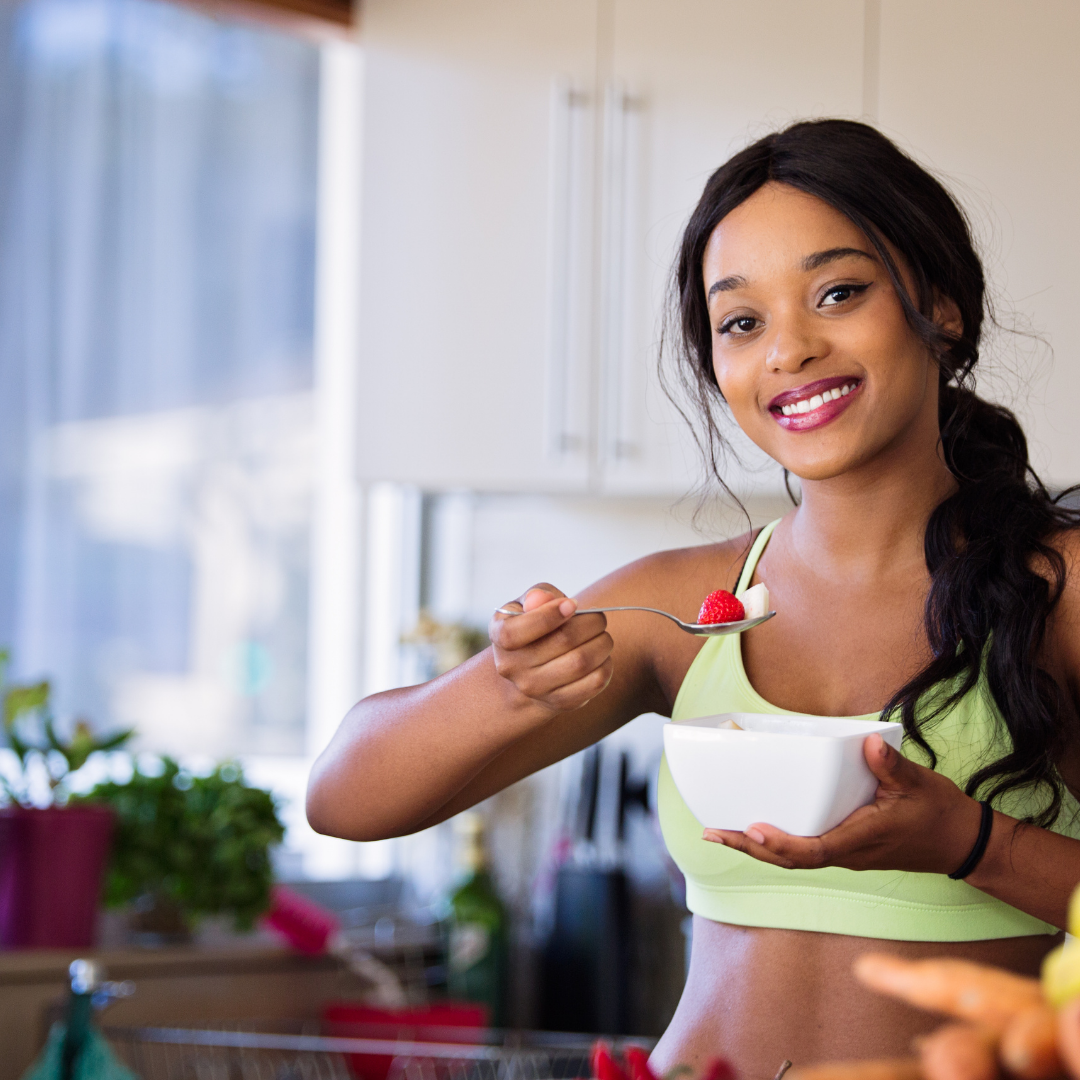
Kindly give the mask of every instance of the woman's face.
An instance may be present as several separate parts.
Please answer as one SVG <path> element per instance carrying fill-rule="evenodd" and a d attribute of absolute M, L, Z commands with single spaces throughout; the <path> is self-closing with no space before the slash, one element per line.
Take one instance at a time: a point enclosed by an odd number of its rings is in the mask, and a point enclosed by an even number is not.
<path fill-rule="evenodd" d="M 867 238 L 848 218 L 824 202 L 781 183 L 768 183 L 728 215 L 712 233 L 703 258 L 703 277 L 713 334 L 713 364 L 718 384 L 738 424 L 758 446 L 796 475 L 807 480 L 824 480 L 846 473 L 915 438 L 937 440 L 937 365 L 908 325 L 888 273 Z M 956 306 L 947 301 L 940 319 L 949 330 L 960 330 Z"/>

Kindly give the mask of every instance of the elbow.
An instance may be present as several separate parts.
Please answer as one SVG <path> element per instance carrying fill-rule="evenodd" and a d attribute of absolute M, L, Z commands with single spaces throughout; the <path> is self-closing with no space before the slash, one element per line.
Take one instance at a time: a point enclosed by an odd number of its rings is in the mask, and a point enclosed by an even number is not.
<path fill-rule="evenodd" d="M 335 792 L 331 777 L 327 775 L 323 760 L 317 760 L 309 776 L 305 802 L 305 811 L 307 820 L 311 828 L 318 834 L 349 839 L 354 838 L 346 835 L 345 818 L 341 811 L 343 799 Z"/>
<path fill-rule="evenodd" d="M 313 831 L 319 834 L 357 842 L 367 842 L 386 839 L 397 833 L 380 828 L 377 822 L 366 820 L 362 810 L 333 783 L 332 778 L 323 774 L 317 761 L 309 778 L 305 802 L 306 818 Z"/>

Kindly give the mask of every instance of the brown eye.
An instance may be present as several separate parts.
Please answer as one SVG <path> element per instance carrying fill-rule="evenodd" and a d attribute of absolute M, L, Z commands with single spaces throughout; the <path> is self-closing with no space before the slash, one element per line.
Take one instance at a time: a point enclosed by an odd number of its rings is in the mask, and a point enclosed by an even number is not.
<path fill-rule="evenodd" d="M 756 328 L 758 321 L 756 318 L 749 316 L 739 316 L 725 322 L 720 328 L 720 334 L 731 334 L 734 336 L 744 335 L 751 332 Z"/>
<path fill-rule="evenodd" d="M 866 291 L 868 284 L 844 284 L 829 288 L 821 299 L 821 306 L 835 306 L 845 302 L 853 297 Z"/>

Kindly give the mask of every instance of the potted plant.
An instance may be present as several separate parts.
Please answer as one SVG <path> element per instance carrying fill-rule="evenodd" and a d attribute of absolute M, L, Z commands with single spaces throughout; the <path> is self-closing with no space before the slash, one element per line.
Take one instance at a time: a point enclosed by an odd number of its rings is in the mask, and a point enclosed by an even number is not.
<path fill-rule="evenodd" d="M 14 756 L 17 767 L 14 775 L 0 774 L 0 948 L 85 947 L 93 943 L 101 881 L 112 829 L 112 814 L 106 807 L 72 804 L 69 783 L 94 753 L 120 748 L 133 734 L 125 730 L 99 738 L 83 719 L 75 722 L 66 736 L 59 731 L 50 710 L 50 684 L 46 681 L 29 684 L 12 684 L 7 681 L 8 653 L 0 649 L 0 698 L 3 710 L 2 738 Z M 30 794 L 36 778 L 47 805 L 34 806 Z"/>
<path fill-rule="evenodd" d="M 106 873 L 105 902 L 107 906 L 133 905 L 132 928 L 144 943 L 165 943 L 185 940 L 201 917 L 215 915 L 230 915 L 237 929 L 250 929 L 269 906 L 272 881 L 271 849 L 285 834 L 271 793 L 247 784 L 238 765 L 224 762 L 204 777 L 193 774 L 166 756 L 152 773 L 136 766 L 129 781 L 100 783 L 77 801 L 108 806 L 116 820 L 111 859 Z"/>

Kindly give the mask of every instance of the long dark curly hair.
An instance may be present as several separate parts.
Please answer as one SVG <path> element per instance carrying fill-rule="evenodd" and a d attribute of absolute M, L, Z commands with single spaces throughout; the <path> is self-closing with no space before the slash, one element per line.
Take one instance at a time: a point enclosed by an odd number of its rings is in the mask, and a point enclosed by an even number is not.
<path fill-rule="evenodd" d="M 1025 435 L 1012 412 L 975 395 L 974 376 L 987 302 L 984 274 L 965 215 L 943 185 L 874 128 L 858 122 L 832 119 L 797 123 L 757 141 L 731 158 L 711 176 L 682 237 L 673 284 L 674 357 L 703 425 L 694 431 L 713 474 L 723 483 L 724 440 L 715 412 L 722 399 L 712 366 L 712 331 L 702 279 L 702 258 L 716 224 L 769 181 L 781 182 L 828 202 L 864 232 L 889 273 L 908 322 L 936 359 L 940 373 L 940 435 L 946 463 L 959 484 L 957 491 L 934 509 L 925 532 L 925 557 L 931 580 L 924 620 L 933 659 L 887 703 L 882 717 L 899 714 L 907 734 L 936 768 L 937 758 L 925 735 L 933 724 L 978 684 L 981 668 L 1008 732 L 1010 749 L 998 760 L 984 764 L 967 780 L 967 794 L 989 800 L 1018 788 L 1034 789 L 1039 809 L 1029 820 L 1044 826 L 1055 823 L 1062 809 L 1063 785 L 1056 767 L 1067 740 L 1063 689 L 1037 663 L 1049 618 L 1062 593 L 1066 574 L 1065 562 L 1052 542 L 1056 533 L 1080 526 L 1080 512 L 1062 502 L 1076 487 L 1054 498 L 1030 466 Z M 952 298 L 964 322 L 959 337 L 946 334 L 931 319 L 936 296 Z M 886 242 L 899 252 L 916 284 L 910 296 Z"/>

